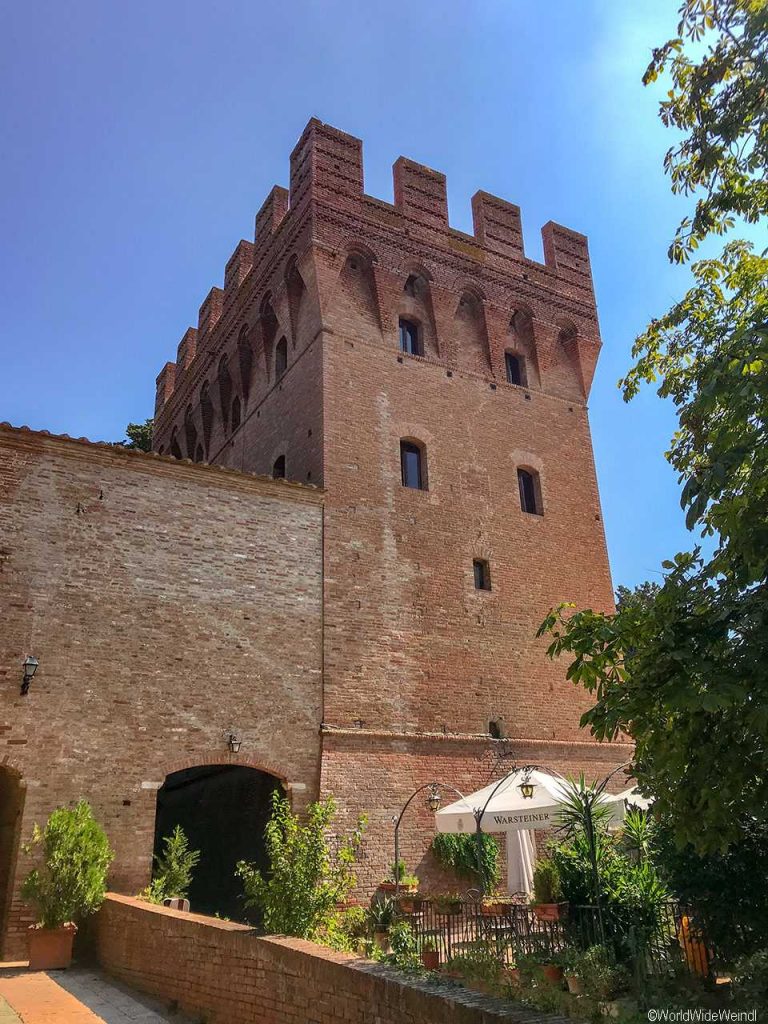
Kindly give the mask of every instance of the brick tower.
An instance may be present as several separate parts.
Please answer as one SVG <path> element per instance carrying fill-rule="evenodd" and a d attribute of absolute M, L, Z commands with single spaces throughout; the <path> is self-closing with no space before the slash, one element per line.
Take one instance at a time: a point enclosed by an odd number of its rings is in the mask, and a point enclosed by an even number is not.
<path fill-rule="evenodd" d="M 444 175 L 400 157 L 394 165 L 394 206 L 364 194 L 361 141 L 312 119 L 290 157 L 290 191 L 275 186 L 256 217 L 255 242 L 240 241 L 226 267 L 223 289 L 214 287 L 158 380 L 154 446 L 157 452 L 319 486 L 324 492 L 324 566 L 322 752 L 317 792 L 335 794 L 346 814 L 366 810 L 372 820 L 363 883 L 375 883 L 390 858 L 391 817 L 417 785 L 435 778 L 466 789 L 487 782 L 488 756 L 502 737 L 518 761 L 599 773 L 624 759 L 614 749 L 598 747 L 579 732 L 578 719 L 589 701 L 563 680 L 563 666 L 549 662 L 534 632 L 550 606 L 563 600 L 609 609 L 612 595 L 586 405 L 600 344 L 586 238 L 553 223 L 543 227 L 544 265 L 524 256 L 519 208 L 480 191 L 472 199 L 474 235 L 449 227 Z M 418 807 L 403 844 L 407 861 L 423 876 L 433 870 L 425 851 L 432 830 L 427 813 Z"/>

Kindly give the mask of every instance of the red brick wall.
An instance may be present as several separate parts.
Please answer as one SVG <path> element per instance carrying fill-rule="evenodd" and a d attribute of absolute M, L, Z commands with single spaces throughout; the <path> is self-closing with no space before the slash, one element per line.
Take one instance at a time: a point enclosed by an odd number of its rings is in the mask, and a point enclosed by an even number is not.
<path fill-rule="evenodd" d="M 340 822 L 350 827 L 359 813 L 367 813 L 369 820 L 358 872 L 358 897 L 369 897 L 394 860 L 394 820 L 416 788 L 433 781 L 450 784 L 466 795 L 502 777 L 508 767 L 494 757 L 494 749 L 503 746 L 486 738 L 431 734 L 417 738 L 407 734 L 375 733 L 363 730 L 327 731 L 323 738 L 321 789 L 342 796 Z M 518 764 L 538 764 L 561 772 L 584 771 L 589 779 L 602 778 L 630 757 L 631 747 L 623 744 L 603 745 L 588 742 L 520 741 L 509 745 Z M 413 799 L 400 825 L 400 854 L 410 871 L 416 872 L 425 891 L 463 891 L 471 884 L 443 871 L 429 850 L 435 833 L 434 816 L 427 810 L 425 793 Z M 500 888 L 504 888 L 506 857 L 503 838 L 500 834 L 502 879 Z M 458 798 L 446 787 L 441 791 L 444 806 Z M 622 790 L 626 784 L 620 772 L 612 791 Z M 551 836 L 543 832 L 536 840 L 543 847 Z"/>
<path fill-rule="evenodd" d="M 627 748 L 595 752 L 577 725 L 590 698 L 564 681 L 564 665 L 548 661 L 535 631 L 549 609 L 563 600 L 604 610 L 613 604 L 586 402 L 601 343 L 586 238 L 551 222 L 543 228 L 544 264 L 524 256 L 519 207 L 479 191 L 473 199 L 474 234 L 467 235 L 448 226 L 445 176 L 402 158 L 394 164 L 394 205 L 364 195 L 361 141 L 311 120 L 291 156 L 290 207 L 270 200 L 259 219 L 253 268 L 230 298 L 208 341 L 211 353 L 229 352 L 244 323 L 255 333 L 258 366 L 250 383 L 249 416 L 217 461 L 265 472 L 277 450 L 287 450 L 289 477 L 304 481 L 307 471 L 325 487 L 323 793 L 334 793 L 348 811 L 372 811 L 368 857 L 360 878 L 368 889 L 389 863 L 390 819 L 414 787 L 434 777 L 470 789 L 486 769 L 490 719 L 499 721 L 517 757 L 566 770 L 607 770 L 626 759 Z M 192 366 L 176 365 L 174 391 L 157 420 L 156 443 L 164 443 L 187 403 L 194 405 L 200 378 Z M 289 344 L 289 371 L 280 383 L 273 378 L 259 314 L 268 298 Z M 429 490 L 416 492 L 400 486 L 399 439 L 415 438 L 426 446 Z M 538 472 L 545 515 L 528 515 L 520 509 L 517 471 L 521 466 Z M 425 358 L 404 357 L 397 346 L 400 315 L 420 324 Z M 504 356 L 508 349 L 525 359 L 527 387 L 506 383 Z M 425 818 L 411 854 L 427 876 L 436 877 L 424 855 L 432 830 Z M 472 558 L 489 560 L 492 590 L 474 590 Z M 447 760 L 439 738 L 453 735 Z M 391 737 L 370 749 L 369 734 Z M 295 301 L 297 272 L 302 283 L 300 309 Z M 343 756 L 336 745 L 346 735 Z"/>
<path fill-rule="evenodd" d="M 123 897 L 110 895 L 96 917 L 95 937 L 98 960 L 107 971 L 130 985 L 169 1002 L 174 1000 L 183 1011 L 200 1016 L 209 1024 L 320 1024 L 366 1024 L 375 1019 L 378 1024 L 485 1024 L 490 1021 L 548 1020 L 556 1024 L 561 1018 L 543 1017 L 489 998 L 423 989 L 379 966 L 350 955 L 333 952 L 301 940 L 276 937 L 259 938 L 240 925 L 151 906 Z"/>
<path fill-rule="evenodd" d="M 116 851 L 110 884 L 126 892 L 137 892 L 149 880 L 157 790 L 171 770 L 209 763 L 234 763 L 260 768 L 301 787 L 293 792 L 299 807 L 317 792 L 320 765 L 322 506 L 319 491 L 86 443 L 0 428 L 0 679 L 0 759 L 20 774 L 27 791 L 21 828 L 23 838 L 58 805 L 84 796 L 91 802 Z M 12 935 L 4 950 L 6 957 L 24 955 L 20 933 L 31 916 L 15 897 L 11 910 Z M 41 661 L 27 697 L 19 696 L 23 659 L 29 652 Z M 243 737 L 239 755 L 229 754 L 224 732 L 232 725 Z M 21 856 L 16 874 L 16 885 L 29 866 Z"/>

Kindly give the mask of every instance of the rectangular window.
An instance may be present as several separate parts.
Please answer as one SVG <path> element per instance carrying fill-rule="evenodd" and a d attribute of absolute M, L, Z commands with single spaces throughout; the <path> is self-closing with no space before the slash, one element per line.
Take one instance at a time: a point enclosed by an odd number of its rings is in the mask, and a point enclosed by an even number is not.
<path fill-rule="evenodd" d="M 527 513 L 541 515 L 542 513 L 539 503 L 537 492 L 537 482 L 533 473 L 523 469 L 518 469 L 518 477 L 520 496 L 521 510 Z"/>
<path fill-rule="evenodd" d="M 474 584 L 476 589 L 480 590 L 491 591 L 489 564 L 486 560 L 475 559 L 473 562 L 474 578 Z"/>
<path fill-rule="evenodd" d="M 417 324 L 413 322 L 403 319 L 399 320 L 400 350 L 406 353 L 417 356 L 421 356 L 422 352 L 419 335 L 419 329 Z"/>
<path fill-rule="evenodd" d="M 424 482 L 422 468 L 422 452 L 418 446 L 407 442 L 401 442 L 400 448 L 401 454 L 401 477 L 403 486 L 415 489 L 424 489 Z"/>
<path fill-rule="evenodd" d="M 508 351 L 505 355 L 507 381 L 511 384 L 521 386 L 525 386 L 524 374 L 522 361 L 520 357 Z"/>

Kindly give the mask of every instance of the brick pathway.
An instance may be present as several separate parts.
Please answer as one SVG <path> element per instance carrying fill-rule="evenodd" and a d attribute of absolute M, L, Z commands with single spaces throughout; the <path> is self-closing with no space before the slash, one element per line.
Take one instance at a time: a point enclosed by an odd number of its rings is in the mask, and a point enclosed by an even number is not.
<path fill-rule="evenodd" d="M 188 1024 L 188 1018 L 178 1014 L 170 1014 L 155 1001 L 136 993 L 95 971 L 75 967 L 67 971 L 45 972 L 0 971 L 0 1024 L 106 1024 Z"/>

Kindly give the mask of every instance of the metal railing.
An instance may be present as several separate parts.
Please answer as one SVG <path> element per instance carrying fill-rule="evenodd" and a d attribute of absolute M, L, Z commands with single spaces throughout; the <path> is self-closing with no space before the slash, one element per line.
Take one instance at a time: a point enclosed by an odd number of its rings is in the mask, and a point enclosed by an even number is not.
<path fill-rule="evenodd" d="M 642 914 L 611 906 L 563 906 L 557 920 L 543 919 L 535 907 L 521 903 L 484 904 L 477 898 L 448 899 L 405 896 L 398 900 L 398 915 L 410 923 L 420 952 L 427 948 L 437 949 L 443 964 L 481 948 L 504 964 L 510 964 L 523 953 L 545 957 L 573 948 L 580 950 L 603 943 L 612 949 L 617 961 L 624 963 L 637 975 L 660 976 L 683 972 L 709 977 L 713 972 L 717 954 L 706 936 L 706 925 L 699 914 L 683 904 L 667 901 Z"/>

